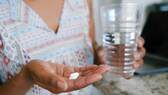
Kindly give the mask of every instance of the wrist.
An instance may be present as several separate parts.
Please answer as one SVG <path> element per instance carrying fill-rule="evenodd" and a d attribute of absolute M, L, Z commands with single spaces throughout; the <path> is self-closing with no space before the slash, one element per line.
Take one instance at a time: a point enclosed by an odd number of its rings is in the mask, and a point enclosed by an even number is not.
<path fill-rule="evenodd" d="M 19 84 L 17 83 L 22 84 L 24 85 L 20 85 L 19 89 L 20 88 L 24 88 L 23 91 L 24 89 L 27 93 L 27 89 L 28 91 L 34 84 L 33 80 L 32 80 L 26 67 L 23 67 L 23 68 L 15 78 L 14 80 L 13 78 L 13 81 L 15 85 L 17 85 Z"/>
<path fill-rule="evenodd" d="M 95 43 L 94 41 L 93 45 L 94 55 L 94 64 L 99 65 L 104 64 L 104 57 L 103 59 L 104 55 L 103 46 L 99 46 L 96 41 Z"/>
<path fill-rule="evenodd" d="M 95 40 L 92 44 L 93 49 L 94 53 L 95 54 L 98 48 L 98 44 Z"/>
<path fill-rule="evenodd" d="M 32 78 L 31 79 L 30 73 L 27 67 L 25 66 L 22 70 L 22 72 L 20 72 L 19 76 L 22 77 L 23 83 L 25 81 L 26 82 L 30 85 L 28 86 L 33 86 L 35 83 Z"/>
<path fill-rule="evenodd" d="M 24 66 L 23 68 L 16 76 L 12 78 L 8 81 L 2 85 L 0 87 L 0 93 L 3 95 L 23 95 L 32 87 L 34 83 L 33 82 L 28 75 L 27 71 L 26 70 Z"/>
<path fill-rule="evenodd" d="M 92 44 L 93 50 L 94 60 L 94 64 L 97 65 L 99 64 L 97 64 L 97 60 L 98 54 L 97 56 L 98 45 L 96 41 L 95 40 Z"/>

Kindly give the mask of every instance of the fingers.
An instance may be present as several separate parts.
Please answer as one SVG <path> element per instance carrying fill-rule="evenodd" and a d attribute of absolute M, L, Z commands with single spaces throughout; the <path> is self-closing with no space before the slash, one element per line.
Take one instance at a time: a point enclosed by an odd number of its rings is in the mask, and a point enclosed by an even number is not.
<path fill-rule="evenodd" d="M 88 66 L 77 68 L 79 67 L 74 68 L 74 71 L 77 72 L 82 72 L 86 71 L 91 70 L 96 67 L 98 66 L 96 65 L 90 65 L 92 66 Z"/>
<path fill-rule="evenodd" d="M 47 84 L 43 83 L 38 83 L 39 86 L 43 88 L 48 90 L 53 93 L 58 94 L 62 92 L 64 92 L 64 90 L 60 90 L 60 89 Z"/>
<path fill-rule="evenodd" d="M 67 91 L 70 91 L 80 89 L 85 87 L 91 84 L 100 80 L 101 78 L 102 80 L 102 75 L 98 74 L 90 74 L 92 75 L 80 77 L 75 80 L 70 80 L 66 79 L 67 83 L 68 83 L 68 87 Z"/>
<path fill-rule="evenodd" d="M 93 70 L 94 69 L 98 67 L 97 65 L 90 65 L 92 66 L 88 66 L 77 68 L 74 69 L 76 73 L 77 71 L 81 77 L 82 76 L 84 75 L 94 73 L 92 72 Z"/>
<path fill-rule="evenodd" d="M 77 67 L 75 71 L 77 72 L 81 72 L 80 75 L 85 76 L 89 74 L 97 73 L 98 74 L 102 75 L 108 71 L 110 70 L 108 66 L 102 65 L 99 66 L 95 65 L 91 65 L 93 66 L 89 66 L 78 68 L 77 70 Z"/>
<path fill-rule="evenodd" d="M 138 42 L 138 48 L 142 48 L 144 46 L 145 40 L 141 37 L 139 37 Z"/>
<path fill-rule="evenodd" d="M 143 63 L 142 57 L 143 58 L 145 56 L 146 52 L 145 48 L 143 46 L 145 42 L 145 41 L 141 36 L 138 40 L 138 49 L 134 54 L 134 58 L 136 61 L 135 65 L 134 63 L 134 68 L 136 69 L 140 67 Z"/>
<path fill-rule="evenodd" d="M 135 65 L 134 63 L 134 68 L 137 69 L 143 64 L 143 60 L 142 59 L 145 55 L 146 51 L 145 48 L 139 48 L 137 52 L 134 53 L 134 57 L 136 61 Z"/>
<path fill-rule="evenodd" d="M 36 85 L 37 84 L 41 87 L 50 91 L 56 94 L 63 92 L 65 92 L 66 91 L 68 87 L 67 83 L 64 79 L 64 78 L 57 75 L 52 74 L 48 74 L 42 77 L 41 78 L 40 80 L 36 81 Z"/>
<path fill-rule="evenodd" d="M 134 56 L 135 60 L 139 60 L 143 58 L 145 56 L 146 52 L 145 48 L 143 46 L 145 42 L 143 38 L 141 36 L 138 41 L 138 48 L 137 52 L 135 52 Z"/>
<path fill-rule="evenodd" d="M 43 79 L 44 80 L 40 82 L 43 83 L 46 85 L 47 88 L 49 86 L 59 90 L 62 91 L 68 90 L 67 89 L 68 87 L 66 81 L 64 80 L 65 79 L 57 75 L 51 74 L 46 75 Z"/>
<path fill-rule="evenodd" d="M 144 63 L 143 60 L 139 60 L 132 66 L 136 69 L 140 68 L 143 63 Z"/>
<path fill-rule="evenodd" d="M 100 65 L 104 64 L 104 51 L 102 46 L 98 46 L 96 50 L 95 51 L 95 56 L 94 60 L 95 64 Z"/>
<path fill-rule="evenodd" d="M 43 79 L 41 79 L 41 81 L 37 83 L 40 86 L 42 87 L 49 90 L 50 91 L 57 94 L 57 93 L 60 93 L 60 92 L 67 92 L 67 91 L 77 90 L 77 89 L 80 89 L 85 87 L 93 83 L 99 81 L 100 79 L 102 79 L 102 75 L 105 73 L 110 69 L 106 66 L 101 65 L 101 66 L 92 65 L 92 66 L 81 67 L 81 68 L 73 68 L 74 70 L 70 70 L 75 72 L 81 72 L 81 75 L 76 80 L 71 80 L 65 77 L 64 78 L 58 75 L 55 75 L 55 74 L 48 74 L 48 75 L 45 75 L 45 77 Z M 82 74 L 82 73 L 86 73 L 86 74 Z M 87 71 L 88 73 L 86 73 Z M 68 67 L 71 68 L 71 67 Z M 89 72 L 88 71 L 89 71 Z"/>
<path fill-rule="evenodd" d="M 94 73 L 96 74 L 92 74 L 87 76 L 81 77 L 76 80 L 73 82 L 75 87 L 78 89 L 78 88 L 82 88 L 91 84 L 100 80 L 101 78 L 102 80 L 102 75 L 98 74 Z"/>
<path fill-rule="evenodd" d="M 98 56 L 100 63 L 99 61 L 100 64 L 99 65 L 105 64 L 104 63 L 104 55 L 105 55 L 102 45 L 100 48 L 99 46 L 98 53 L 99 58 Z"/>
<path fill-rule="evenodd" d="M 100 46 L 97 51 L 98 51 L 98 55 L 100 56 L 104 56 L 104 53 L 103 48 L 104 47 Z"/>
<path fill-rule="evenodd" d="M 143 58 L 145 56 L 146 52 L 145 48 L 138 48 L 138 49 L 134 54 L 134 58 L 135 60 L 139 60 Z"/>
<path fill-rule="evenodd" d="M 89 66 L 80 68 L 77 70 L 81 71 L 82 71 L 82 72 L 79 77 L 75 80 L 73 80 L 65 79 L 68 85 L 68 91 L 70 91 L 82 88 L 87 86 L 91 84 L 100 80 L 101 79 L 102 79 L 103 74 L 105 74 L 108 70 L 109 72 L 109 68 L 106 66 L 102 66 L 104 65 L 99 66 L 93 65 L 94 66 Z"/>
<path fill-rule="evenodd" d="M 103 75 L 111 69 L 107 66 L 105 65 L 101 65 L 99 66 L 94 70 L 96 71 L 91 71 L 97 74 Z"/>
<path fill-rule="evenodd" d="M 55 86 L 57 87 L 55 88 L 57 88 L 64 91 L 67 90 L 68 87 L 66 81 L 62 78 L 58 76 L 54 76 L 56 77 L 53 77 L 53 84 L 50 85 Z"/>
<path fill-rule="evenodd" d="M 146 52 L 145 48 L 143 47 L 144 43 L 144 39 L 143 38 L 139 38 L 138 43 L 138 49 L 134 54 L 134 58 L 136 61 L 135 65 L 134 63 L 134 68 L 136 69 L 140 67 L 143 63 L 142 57 L 143 58 L 145 56 Z"/>
<path fill-rule="evenodd" d="M 92 69 L 86 71 L 82 71 L 84 72 L 80 75 L 83 76 L 87 76 L 95 73 L 98 74 L 103 75 L 111 69 L 109 67 L 104 65 L 99 65 L 101 66 L 97 66 Z"/>

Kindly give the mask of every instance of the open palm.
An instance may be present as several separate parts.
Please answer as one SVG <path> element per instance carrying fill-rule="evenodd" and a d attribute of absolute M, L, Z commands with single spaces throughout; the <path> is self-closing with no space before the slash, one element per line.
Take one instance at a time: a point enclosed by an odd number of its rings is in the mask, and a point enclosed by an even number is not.
<path fill-rule="evenodd" d="M 83 67 L 73 67 L 67 66 L 60 64 L 55 64 L 48 62 L 37 60 L 30 62 L 27 67 L 27 70 L 31 78 L 34 82 L 36 84 L 37 84 L 42 87 L 52 92 L 57 94 L 62 92 L 66 92 L 83 88 L 89 85 L 102 79 L 102 75 L 108 71 L 109 69 L 108 67 L 101 65 L 103 66 L 97 66 L 95 65 Z M 80 74 L 78 78 L 76 79 L 69 79 L 70 75 L 70 74 L 74 73 L 77 72 Z"/>

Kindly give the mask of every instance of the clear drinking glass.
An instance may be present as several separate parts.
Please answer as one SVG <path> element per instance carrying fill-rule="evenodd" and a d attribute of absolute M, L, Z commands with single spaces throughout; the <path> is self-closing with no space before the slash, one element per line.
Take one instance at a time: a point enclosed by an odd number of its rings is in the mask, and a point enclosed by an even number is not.
<path fill-rule="evenodd" d="M 140 33 L 140 29 L 141 11 L 141 5 L 137 3 L 123 3 L 119 4 L 113 4 L 101 7 L 101 20 L 103 35 L 103 44 L 105 55 L 105 64 L 110 66 L 112 75 L 119 75 L 125 78 L 131 78 L 134 74 L 135 70 L 133 67 L 133 63 L 134 65 L 135 61 L 133 57 L 134 52 L 137 50 L 137 41 Z"/>

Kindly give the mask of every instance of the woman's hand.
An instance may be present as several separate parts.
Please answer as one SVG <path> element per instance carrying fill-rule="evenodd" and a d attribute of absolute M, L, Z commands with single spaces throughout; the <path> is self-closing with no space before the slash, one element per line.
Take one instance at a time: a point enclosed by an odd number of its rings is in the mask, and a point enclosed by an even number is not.
<path fill-rule="evenodd" d="M 33 84 L 37 84 L 42 87 L 52 92 L 57 94 L 60 93 L 75 90 L 80 89 L 89 85 L 93 83 L 102 79 L 103 74 L 105 74 L 109 69 L 108 67 L 104 66 L 98 66 L 94 65 L 85 67 L 77 68 L 72 67 L 59 64 L 54 64 L 50 62 L 48 62 L 37 60 L 33 60 L 35 61 L 31 61 L 25 68 L 26 71 L 29 77 L 33 83 Z M 78 78 L 77 79 L 71 80 L 69 79 L 70 75 L 70 74 L 74 73 L 77 72 L 80 74 Z"/>
<path fill-rule="evenodd" d="M 135 57 L 136 63 L 134 64 L 134 68 L 137 69 L 138 68 L 144 63 L 142 58 L 145 56 L 146 52 L 145 48 L 143 47 L 145 42 L 143 38 L 141 36 L 138 40 L 138 46 L 137 50 L 134 54 L 134 59 Z"/>
<path fill-rule="evenodd" d="M 96 43 L 93 43 L 94 57 L 94 64 L 99 65 L 100 65 L 104 64 L 104 60 L 105 62 L 104 57 L 104 51 L 102 46 L 97 46 L 99 45 L 95 42 Z"/>
<path fill-rule="evenodd" d="M 134 60 L 135 58 L 136 62 L 134 65 L 135 70 L 136 69 L 140 67 L 143 63 L 142 57 L 143 58 L 145 56 L 146 52 L 145 48 L 143 47 L 144 43 L 145 42 L 143 38 L 140 37 L 138 40 L 138 46 L 137 50 L 134 55 Z M 95 59 L 94 60 L 95 64 L 99 65 L 104 64 L 104 54 L 103 47 L 102 46 L 98 46 L 95 42 L 93 45 Z"/>

